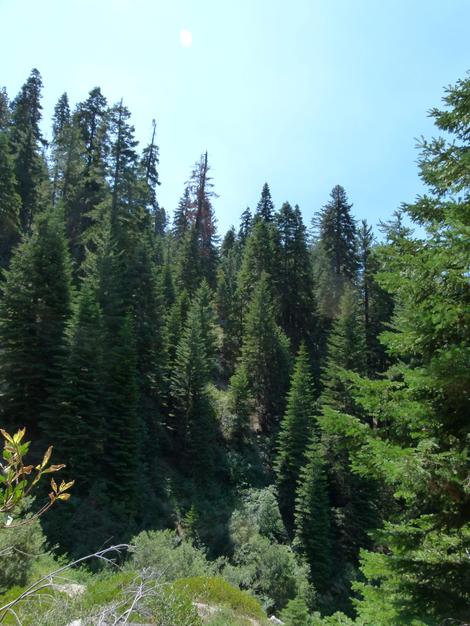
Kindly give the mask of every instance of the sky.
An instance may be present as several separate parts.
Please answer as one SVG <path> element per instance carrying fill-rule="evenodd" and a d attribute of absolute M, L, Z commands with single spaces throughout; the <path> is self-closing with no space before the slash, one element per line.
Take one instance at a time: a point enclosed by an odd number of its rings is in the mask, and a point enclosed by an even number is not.
<path fill-rule="evenodd" d="M 45 133 L 50 136 L 49 121 L 57 98 L 66 90 L 72 104 L 85 99 L 90 89 L 99 85 L 111 105 L 122 98 L 132 113 L 136 136 L 143 145 L 150 141 L 153 118 L 157 123 L 157 142 L 160 148 L 160 202 L 171 216 L 195 161 L 207 149 L 217 198 L 214 202 L 221 233 L 237 221 L 247 205 L 255 209 L 264 181 L 269 183 L 276 208 L 286 201 L 300 206 L 307 223 L 327 201 L 333 185 L 340 184 L 345 188 L 357 219 L 366 219 L 373 225 L 390 217 L 394 210 L 423 191 L 418 175 L 416 139 L 436 133 L 427 113 L 432 106 L 440 106 L 445 87 L 463 77 L 470 68 L 470 0 L 459 0 L 213 0 L 0 0 L 0 81 L 13 99 L 34 66 L 43 76 Z"/>

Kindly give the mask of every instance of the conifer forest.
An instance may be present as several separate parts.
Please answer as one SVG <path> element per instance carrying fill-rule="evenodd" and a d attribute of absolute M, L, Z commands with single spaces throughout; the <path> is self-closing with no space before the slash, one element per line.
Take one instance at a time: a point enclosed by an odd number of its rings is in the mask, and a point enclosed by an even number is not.
<path fill-rule="evenodd" d="M 12 517 L 31 521 L 9 532 L 10 518 L 0 535 L 0 608 L 29 583 L 36 563 L 24 554 L 40 552 L 52 568 L 118 544 L 131 545 L 118 579 L 151 569 L 183 599 L 172 617 L 164 617 L 172 602 L 159 596 L 152 620 L 144 615 L 110 618 L 85 617 L 75 623 L 67 607 L 40 619 L 31 598 L 22 609 L 0 612 L 0 622 L 31 624 L 122 624 L 132 622 L 179 626 L 266 623 L 272 614 L 288 626 L 351 625 L 464 625 L 470 622 L 470 480 L 469 476 L 470 354 L 470 76 L 466 75 L 444 91 L 442 102 L 429 102 L 435 133 L 420 140 L 417 166 L 426 191 L 375 226 L 357 218 L 360 210 L 341 183 L 333 187 L 311 221 L 293 201 L 274 206 L 268 181 L 260 188 L 257 206 L 243 207 L 228 232 L 218 230 L 214 207 L 218 184 L 208 152 L 202 146 L 172 207 L 160 205 L 158 128 L 155 121 L 147 145 L 139 145 L 126 99 L 113 103 L 96 86 L 79 102 L 70 102 L 66 92 L 58 99 L 51 122 L 42 118 L 42 75 L 34 68 L 17 94 L 0 93 L 0 426 L 10 435 L 25 427 L 33 466 L 51 444 L 53 464 L 64 465 L 56 480 L 75 481 L 69 495 L 39 518 L 32 514 L 48 499 L 48 479 L 40 482 Z M 200 616 L 179 587 L 184 578 L 190 587 L 203 577 L 260 608 L 249 620 L 222 612 Z M 87 591 L 106 580 L 107 563 L 84 565 Z"/>

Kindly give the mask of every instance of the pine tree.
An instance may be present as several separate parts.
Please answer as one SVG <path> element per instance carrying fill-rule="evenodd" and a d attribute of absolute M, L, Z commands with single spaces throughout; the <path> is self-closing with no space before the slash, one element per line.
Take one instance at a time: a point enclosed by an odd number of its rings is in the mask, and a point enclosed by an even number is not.
<path fill-rule="evenodd" d="M 156 128 L 156 124 L 155 120 L 152 120 L 152 135 L 151 142 L 144 149 L 142 153 L 141 164 L 145 173 L 145 180 L 148 190 L 148 203 L 154 215 L 155 221 L 155 232 L 157 232 L 157 214 L 163 209 L 160 209 L 156 196 L 156 189 L 160 184 L 158 169 L 157 168 L 159 164 L 159 147 L 155 142 Z M 163 234 L 163 232 L 159 232 L 159 234 Z"/>
<path fill-rule="evenodd" d="M 181 240 L 186 234 L 193 224 L 192 211 L 191 204 L 190 191 L 188 186 L 186 186 L 183 195 L 180 199 L 177 207 L 174 212 L 172 232 L 177 241 Z"/>
<path fill-rule="evenodd" d="M 331 586 L 333 571 L 333 540 L 331 524 L 331 515 L 324 455 L 321 447 L 315 434 L 308 447 L 306 454 L 306 462 L 301 470 L 296 495 L 295 520 L 295 544 L 299 550 L 306 558 L 310 568 L 310 576 L 316 590 L 321 594 L 320 603 L 324 605 L 328 603 L 327 599 Z"/>
<path fill-rule="evenodd" d="M 12 249 L 15 244 L 20 240 L 20 216 L 21 200 L 16 190 L 16 181 L 14 171 L 14 163 L 10 153 L 10 149 L 7 135 L 5 131 L 0 130 L 0 267 L 4 268 L 8 267 Z"/>
<path fill-rule="evenodd" d="M 177 296 L 168 313 L 166 328 L 166 332 L 168 340 L 168 361 L 171 367 L 174 362 L 176 355 L 176 348 L 181 337 L 185 325 L 188 312 L 189 311 L 190 301 L 187 291 L 183 289 Z"/>
<path fill-rule="evenodd" d="M 264 183 L 262 190 L 260 199 L 258 203 L 256 212 L 255 217 L 267 222 L 272 222 L 274 218 L 274 204 L 273 204 L 269 187 L 267 183 Z"/>
<path fill-rule="evenodd" d="M 87 494 L 91 486 L 103 470 L 104 456 L 104 444 L 106 437 L 103 402 L 104 366 L 103 356 L 104 344 L 104 328 L 101 310 L 96 299 L 95 287 L 89 278 L 82 285 L 74 313 L 67 329 L 66 353 L 63 360 L 63 374 L 51 403 L 52 407 L 48 421 L 47 434 L 54 443 L 57 459 L 67 463 L 67 471 L 70 477 L 78 477 L 75 492 L 76 496 L 83 496 Z"/>
<path fill-rule="evenodd" d="M 52 388 L 60 378 L 60 360 L 63 355 L 65 326 L 71 311 L 71 267 L 60 214 L 49 210 L 37 216 L 32 232 L 15 251 L 3 287 L 3 297 L 0 303 L 0 340 L 2 347 L 0 354 L 0 367 L 2 391 L 1 409 L 4 421 L 8 428 L 14 429 L 25 426 L 33 440 L 37 440 L 39 435 L 47 436 L 41 425 Z"/>
<path fill-rule="evenodd" d="M 357 294 L 351 287 L 347 287 L 343 293 L 339 306 L 338 316 L 334 323 L 328 340 L 327 353 L 327 361 L 322 378 L 324 389 L 322 396 L 322 402 L 345 411 L 351 410 L 351 399 L 348 389 L 348 384 L 343 375 L 343 370 L 349 370 L 364 374 L 366 366 L 365 359 L 365 338 L 364 325 Z"/>
<path fill-rule="evenodd" d="M 383 381 L 363 380 L 356 386 L 358 399 L 367 410 L 374 427 L 361 430 L 354 418 L 343 415 L 336 418 L 350 434 L 354 432 L 354 469 L 380 478 L 389 484 L 400 504 L 400 514 L 390 518 L 376 540 L 386 548 L 379 553 L 364 554 L 362 570 L 368 583 L 356 586 L 364 596 L 358 607 L 361 619 L 378 624 L 418 621 L 425 623 L 466 620 L 468 615 L 470 579 L 467 556 L 470 543 L 468 527 L 469 498 L 467 489 L 468 459 L 469 370 L 468 366 L 470 293 L 468 281 L 469 250 L 467 238 L 470 210 L 468 189 L 469 173 L 467 155 L 469 148 L 468 123 L 470 93 L 470 78 L 465 78 L 447 90 L 444 110 L 432 109 L 432 115 L 438 128 L 449 137 L 421 141 L 420 173 L 430 192 L 406 208 L 408 215 L 426 229 L 426 238 L 395 238 L 388 247 L 387 272 L 383 272 L 381 282 L 397 299 L 392 330 L 384 337 L 388 350 L 400 363 L 391 367 Z"/>
<path fill-rule="evenodd" d="M 289 341 L 276 323 L 274 310 L 267 274 L 262 274 L 260 279 L 254 290 L 244 326 L 242 350 L 238 368 L 243 368 L 249 376 L 251 394 L 256 403 L 259 425 L 263 432 L 272 434 L 276 432 L 284 407 L 284 396 L 287 390 L 290 366 Z"/>
<path fill-rule="evenodd" d="M 320 400 L 322 416 L 320 420 L 324 429 L 322 439 L 329 482 L 329 500 L 334 513 L 332 528 L 335 546 L 334 563 L 336 574 L 336 583 L 333 595 L 335 604 L 350 613 L 351 609 L 349 600 L 351 581 L 358 566 L 360 549 L 370 546 L 368 532 L 374 529 L 379 522 L 378 497 L 379 486 L 375 482 L 353 474 L 350 469 L 349 440 L 335 430 L 334 417 L 338 411 L 344 411 L 362 418 L 363 412 L 360 405 L 355 401 L 351 388 L 350 372 L 364 374 L 367 368 L 365 353 L 366 348 L 363 312 L 358 294 L 351 287 L 346 286 L 341 298 L 338 316 L 333 325 L 327 346 L 327 361 L 322 375 L 323 391 Z M 325 414 L 331 416 L 331 427 L 325 427 Z"/>
<path fill-rule="evenodd" d="M 97 87 L 91 90 L 87 99 L 77 105 L 72 117 L 70 128 L 65 139 L 66 167 L 64 178 L 63 198 L 66 210 L 67 230 L 71 250 L 76 270 L 80 268 L 84 261 L 87 247 L 94 248 L 95 225 L 100 219 L 99 209 L 108 198 L 109 186 L 106 179 L 109 148 L 108 115 L 107 102 L 100 89 Z"/>
<path fill-rule="evenodd" d="M 249 303 L 252 296 L 254 287 L 264 272 L 268 275 L 276 303 L 278 298 L 279 264 L 279 235 L 276 226 L 263 220 L 258 220 L 254 225 L 251 233 L 246 242 L 243 252 L 243 256 L 238 278 L 238 297 L 241 303 L 246 306 Z"/>
<path fill-rule="evenodd" d="M 5 87 L 0 87 L 0 131 L 6 131 L 9 127 L 11 120 L 11 115 L 8 95 L 6 91 Z"/>
<path fill-rule="evenodd" d="M 356 233 L 356 226 L 350 212 L 352 205 L 349 204 L 344 188 L 338 185 L 333 188 L 331 195 L 331 199 L 316 216 L 316 222 L 318 234 L 317 243 L 316 263 L 317 285 L 317 299 L 320 313 L 326 321 L 333 319 L 336 315 L 344 287 L 355 283 L 357 268 Z"/>
<path fill-rule="evenodd" d="M 238 298 L 237 281 L 237 275 L 239 264 L 239 256 L 237 248 L 232 248 L 227 255 L 222 257 L 218 273 L 216 297 L 215 301 L 218 318 L 218 321 L 223 331 L 221 347 L 221 355 L 222 367 L 228 378 L 232 375 L 240 349 L 242 329 L 240 323 L 240 303 Z"/>
<path fill-rule="evenodd" d="M 240 221 L 240 225 L 238 233 L 238 240 L 241 247 L 243 248 L 247 239 L 251 232 L 253 219 L 251 212 L 248 206 L 241 215 Z"/>
<path fill-rule="evenodd" d="M 190 315 L 198 315 L 200 319 L 200 330 L 201 336 L 204 346 L 206 361 L 209 367 L 209 374 L 213 373 L 215 366 L 217 347 L 215 325 L 215 313 L 213 303 L 213 295 L 206 280 L 203 280 L 199 288 L 196 293 L 190 309 Z"/>
<path fill-rule="evenodd" d="M 408 226 L 405 225 L 405 212 L 403 206 L 399 209 L 394 211 L 392 215 L 392 219 L 385 221 L 379 221 L 379 230 L 384 234 L 385 240 L 388 244 L 398 243 L 403 239 L 409 237 L 413 234 L 413 230 Z"/>
<path fill-rule="evenodd" d="M 363 314 L 363 318 L 365 342 L 365 357 L 367 374 L 372 375 L 385 370 L 388 362 L 385 350 L 379 339 L 380 334 L 386 329 L 386 324 L 390 322 L 393 309 L 393 301 L 390 295 L 378 284 L 376 276 L 380 269 L 380 264 L 371 228 L 364 219 L 358 232 L 358 246 L 360 267 L 359 278 L 359 284 Z"/>
<path fill-rule="evenodd" d="M 82 265 L 85 255 L 85 247 L 93 237 L 93 227 L 99 218 L 98 209 L 108 197 L 109 191 L 109 185 L 106 179 L 110 146 L 109 127 L 109 119 L 107 102 L 98 86 L 90 91 L 86 100 L 78 104 L 73 115 L 72 125 L 75 131 L 72 135 L 72 140 L 68 151 L 69 159 L 80 164 L 69 181 L 66 206 L 69 237 L 71 241 L 72 254 L 77 266 Z"/>
<path fill-rule="evenodd" d="M 79 126 L 85 147 L 86 161 L 86 173 L 91 182 L 99 183 L 104 176 L 106 159 L 109 150 L 108 133 L 108 125 L 107 101 L 101 92 L 100 87 L 96 87 L 89 92 L 87 100 L 78 104 L 74 116 Z"/>
<path fill-rule="evenodd" d="M 179 290 L 186 290 L 188 294 L 193 294 L 200 284 L 203 278 L 203 274 L 199 252 L 198 238 L 198 234 L 195 224 L 186 233 L 179 246 L 176 270 L 176 283 Z"/>
<path fill-rule="evenodd" d="M 208 156 L 206 151 L 195 165 L 190 179 L 189 184 L 193 197 L 193 204 L 195 208 L 195 226 L 198 236 L 200 263 L 202 275 L 211 287 L 215 286 L 217 260 L 217 253 L 216 244 L 217 240 L 216 229 L 216 220 L 213 209 L 211 199 L 217 195 L 211 190 L 213 189 L 212 179 L 209 175 L 210 167 L 208 164 Z"/>
<path fill-rule="evenodd" d="M 128 240 L 132 240 L 132 236 L 137 237 L 146 229 L 151 229 L 151 219 L 146 202 L 146 189 L 147 183 L 141 178 L 148 173 L 142 172 L 139 163 L 138 155 L 135 149 L 138 144 L 134 137 L 135 128 L 130 124 L 131 114 L 121 101 L 109 110 L 109 124 L 111 140 L 110 152 L 109 173 L 111 180 L 111 224 L 116 236 L 124 237 Z"/>
<path fill-rule="evenodd" d="M 161 283 L 152 256 L 151 234 L 147 233 L 150 241 L 143 237 L 136 244 L 132 254 L 128 255 L 123 293 L 124 301 L 131 309 L 135 344 L 138 391 L 137 409 L 142 423 L 141 439 L 145 444 L 145 456 L 141 461 L 146 470 L 145 475 L 153 484 L 157 479 L 156 475 L 158 462 L 158 442 L 161 437 L 161 423 L 168 391 L 166 377 L 167 361 L 164 310 Z"/>
<path fill-rule="evenodd" d="M 67 93 L 64 93 L 59 99 L 54 109 L 54 113 L 52 127 L 53 136 L 52 137 L 52 170 L 53 174 L 52 187 L 52 204 L 55 205 L 58 197 L 63 195 L 63 188 L 67 159 L 67 137 L 71 124 L 71 119 L 70 110 Z M 62 193 L 59 193 L 59 187 L 62 187 Z"/>
<path fill-rule="evenodd" d="M 301 344 L 291 379 L 286 411 L 282 420 L 278 440 L 277 456 L 274 464 L 277 476 L 279 507 L 287 528 L 291 533 L 293 528 L 295 501 L 295 492 L 299 477 L 301 468 L 304 464 L 306 447 L 313 430 L 319 435 L 318 426 L 315 415 L 317 411 L 314 391 L 315 387 L 309 361 L 309 357 L 305 344 Z"/>
<path fill-rule="evenodd" d="M 220 254 L 222 258 L 225 258 L 234 247 L 236 242 L 236 235 L 235 228 L 232 226 L 227 232 L 224 237 L 224 238 L 220 247 Z"/>
<path fill-rule="evenodd" d="M 177 453 L 181 454 L 182 466 L 198 482 L 205 482 L 211 473 L 213 462 L 213 441 L 215 433 L 215 421 L 207 387 L 213 365 L 208 357 L 207 346 L 200 307 L 195 303 L 190 309 L 183 333 L 177 347 L 171 385 L 172 400 L 174 408 L 173 422 L 175 431 L 175 444 Z"/>
<path fill-rule="evenodd" d="M 306 232 L 299 207 L 292 208 L 288 202 L 284 203 L 276 217 L 279 234 L 279 274 L 278 278 L 279 286 L 281 317 L 281 326 L 291 341 L 294 350 L 298 350 L 301 340 L 307 341 L 311 350 L 313 348 L 316 323 L 315 316 L 316 304 L 314 294 L 312 270 L 309 252 L 307 247 Z"/>
<path fill-rule="evenodd" d="M 29 77 L 12 104 L 12 121 L 10 137 L 15 166 L 15 174 L 17 185 L 17 190 L 21 199 L 20 222 L 22 232 L 30 233 L 34 216 L 45 206 L 46 195 L 44 191 L 47 181 L 47 170 L 42 151 L 45 144 L 40 129 L 42 80 L 38 70 L 33 69 Z"/>
<path fill-rule="evenodd" d="M 250 377 L 245 367 L 238 367 L 230 379 L 230 407 L 235 418 L 233 427 L 232 440 L 235 446 L 241 447 L 249 441 L 251 428 L 251 418 L 254 411 L 253 401 L 250 388 Z"/>
<path fill-rule="evenodd" d="M 139 495 L 140 470 L 139 462 L 142 457 L 139 447 L 142 423 L 137 410 L 138 396 L 137 373 L 137 359 L 131 315 L 127 315 L 120 323 L 116 335 L 107 337 L 105 353 L 106 365 L 106 374 L 104 388 L 105 393 L 106 429 L 106 439 L 104 449 L 105 466 L 103 474 L 106 480 L 107 489 L 111 502 L 112 513 L 125 524 L 127 528 L 131 527 L 140 508 Z"/>

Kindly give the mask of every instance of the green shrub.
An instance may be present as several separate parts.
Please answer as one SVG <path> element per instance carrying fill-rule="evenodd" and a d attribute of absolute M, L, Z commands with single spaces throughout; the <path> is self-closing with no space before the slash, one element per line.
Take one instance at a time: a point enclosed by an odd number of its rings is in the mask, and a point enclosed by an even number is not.
<path fill-rule="evenodd" d="M 285 626 L 313 626 L 312 618 L 310 617 L 307 605 L 302 598 L 294 598 L 288 602 L 287 606 L 283 609 L 280 615 L 280 619 L 285 623 Z"/>
<path fill-rule="evenodd" d="M 261 606 L 257 600 L 249 594 L 235 587 L 220 577 L 189 577 L 177 580 L 174 584 L 174 588 L 184 590 L 191 598 L 210 605 L 223 606 L 228 607 L 243 615 L 257 619 L 264 619 L 266 616 Z"/>
<path fill-rule="evenodd" d="M 273 543 L 266 537 L 256 534 L 248 542 L 236 548 L 233 559 L 233 563 L 226 566 L 223 571 L 224 578 L 243 589 L 249 589 L 262 603 L 265 609 L 278 611 L 284 607 L 289 600 L 297 596 L 303 597 L 309 606 L 313 605 L 313 591 L 308 582 L 306 567 L 298 563 L 292 550 L 288 545 Z"/>
<path fill-rule="evenodd" d="M 86 586 L 86 590 L 80 599 L 80 604 L 82 608 L 90 608 L 104 605 L 112 601 L 130 585 L 135 579 L 139 578 L 135 572 L 125 571 L 120 571 L 116 572 L 106 572 L 94 576 Z"/>
<path fill-rule="evenodd" d="M 253 621 L 249 618 L 238 615 L 232 610 L 227 608 L 223 608 L 218 610 L 210 616 L 204 617 L 204 624 L 208 626 L 253 626 Z"/>
<path fill-rule="evenodd" d="M 132 556 L 131 567 L 138 570 L 151 569 L 161 581 L 172 581 L 185 576 L 201 576 L 215 574 L 215 565 L 208 561 L 203 550 L 194 546 L 191 542 L 180 538 L 174 531 L 168 530 L 161 531 L 145 531 L 136 536 L 131 543 L 131 550 Z"/>
<path fill-rule="evenodd" d="M 156 592 L 143 603 L 146 612 L 142 611 L 144 619 L 151 618 L 151 623 L 157 626 L 202 626 L 202 622 L 198 614 L 196 609 L 193 605 L 190 597 L 186 594 L 184 590 L 177 588 L 173 584 L 156 587 Z"/>
<path fill-rule="evenodd" d="M 24 586 L 27 581 L 32 568 L 35 561 L 44 549 L 44 545 L 45 539 L 39 521 L 35 520 L 28 524 L 16 526 L 15 528 L 2 528 L 0 531 L 0 593 L 4 593 L 9 588 L 15 585 Z"/>
<path fill-rule="evenodd" d="M 282 520 L 277 501 L 274 487 L 270 486 L 263 489 L 249 489 L 244 492 L 241 506 L 232 514 L 230 525 L 230 531 L 232 540 L 235 545 L 242 545 L 252 537 L 258 533 L 272 540 L 284 542 L 287 538 L 286 531 Z"/>

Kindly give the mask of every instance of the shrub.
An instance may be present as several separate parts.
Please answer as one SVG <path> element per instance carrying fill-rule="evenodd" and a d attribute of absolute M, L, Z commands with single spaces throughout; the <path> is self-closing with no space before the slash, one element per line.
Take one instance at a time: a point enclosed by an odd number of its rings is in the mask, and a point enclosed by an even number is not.
<path fill-rule="evenodd" d="M 243 589 L 250 589 L 261 602 L 266 610 L 279 610 L 285 606 L 289 600 L 299 595 L 304 598 L 309 606 L 313 604 L 313 592 L 308 582 L 306 567 L 297 563 L 294 553 L 289 546 L 270 542 L 269 538 L 256 534 L 246 544 L 240 545 L 236 548 L 233 559 L 234 563 L 225 567 L 222 574 L 227 580 Z"/>
<path fill-rule="evenodd" d="M 17 526 L 13 528 L 3 528 L 0 532 L 0 593 L 4 593 L 9 588 L 15 585 L 21 586 L 25 585 L 34 562 L 43 550 L 45 539 L 39 521 L 36 519 L 27 524 Z M 28 519 L 27 515 L 22 519 Z"/>
<path fill-rule="evenodd" d="M 259 533 L 261 535 L 275 541 L 285 541 L 287 537 L 285 529 L 278 506 L 274 487 L 270 486 L 263 489 L 248 489 L 244 494 L 241 507 L 232 514 L 230 525 L 230 529 L 232 540 L 235 545 L 242 545 L 252 537 Z"/>
<path fill-rule="evenodd" d="M 211 605 L 224 606 L 232 609 L 243 615 L 257 619 L 265 619 L 265 614 L 261 606 L 257 600 L 249 594 L 235 587 L 220 577 L 190 577 L 177 580 L 174 584 L 174 588 L 184 590 L 190 597 L 197 600 Z"/>
<path fill-rule="evenodd" d="M 131 561 L 132 567 L 139 570 L 152 569 L 161 581 L 171 581 L 184 576 L 201 576 L 215 574 L 215 565 L 208 561 L 203 550 L 195 546 L 189 541 L 180 538 L 174 531 L 168 530 L 161 531 L 144 531 L 135 537 L 131 543 L 131 549 L 132 557 Z"/>
<path fill-rule="evenodd" d="M 284 622 L 285 626 L 313 626 L 312 619 L 309 615 L 308 607 L 302 598 L 294 598 L 289 601 L 287 605 L 282 611 L 280 615 L 281 620 Z"/>
<path fill-rule="evenodd" d="M 177 589 L 173 584 L 162 586 L 156 589 L 156 593 L 144 601 L 144 608 L 150 611 L 152 623 L 158 626 L 202 626 L 202 622 L 190 598 L 182 589 Z M 143 616 L 147 617 L 146 611 Z"/>

